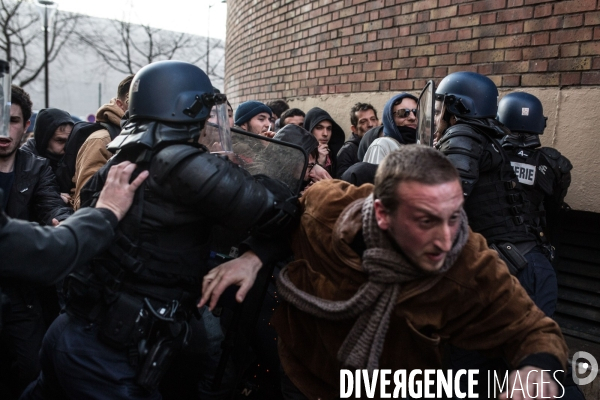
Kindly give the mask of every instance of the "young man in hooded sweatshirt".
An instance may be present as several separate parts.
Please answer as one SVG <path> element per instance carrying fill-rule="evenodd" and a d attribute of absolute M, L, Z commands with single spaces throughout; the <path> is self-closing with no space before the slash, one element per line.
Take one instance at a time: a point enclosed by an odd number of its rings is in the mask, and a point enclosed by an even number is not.
<path fill-rule="evenodd" d="M 40 111 L 37 116 L 34 131 L 34 136 L 27 141 L 21 148 L 35 155 L 48 159 L 51 169 L 55 174 L 60 160 L 64 154 L 66 143 L 71 133 L 74 124 L 73 120 L 68 112 L 54 108 L 48 108 Z M 71 198 L 69 193 L 61 193 L 61 197 L 65 203 L 69 203 Z"/>
<path fill-rule="evenodd" d="M 345 135 L 342 129 L 325 110 L 315 107 L 307 112 L 304 122 L 304 128 L 312 134 L 319 141 L 317 164 L 321 166 L 333 177 L 337 177 L 337 154 L 341 148 L 345 140 Z"/>

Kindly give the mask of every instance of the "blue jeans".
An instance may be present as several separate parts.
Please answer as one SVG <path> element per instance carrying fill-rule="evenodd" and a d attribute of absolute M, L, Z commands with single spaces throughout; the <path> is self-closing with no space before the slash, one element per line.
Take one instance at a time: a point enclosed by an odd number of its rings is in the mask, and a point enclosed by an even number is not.
<path fill-rule="evenodd" d="M 42 371 L 37 380 L 31 383 L 22 395 L 20 399 L 94 399 L 101 400 L 130 399 L 159 400 L 163 398 L 157 390 L 149 393 L 135 383 L 136 369 L 129 364 L 127 350 L 117 350 L 102 343 L 97 336 L 99 328 L 96 324 L 86 322 L 63 313 L 53 323 L 45 336 L 40 354 L 40 360 Z"/>
<path fill-rule="evenodd" d="M 547 316 L 552 317 L 556 309 L 556 305 L 558 293 L 556 273 L 550 262 L 542 252 L 539 247 L 535 247 L 525 255 L 529 265 L 518 273 L 517 278 L 530 297 L 534 302 Z"/>

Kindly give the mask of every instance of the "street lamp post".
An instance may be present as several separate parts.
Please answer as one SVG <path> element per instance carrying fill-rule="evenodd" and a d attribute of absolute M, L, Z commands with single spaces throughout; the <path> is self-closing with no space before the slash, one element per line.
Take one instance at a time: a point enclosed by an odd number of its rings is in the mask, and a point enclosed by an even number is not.
<path fill-rule="evenodd" d="M 210 9 L 217 3 L 212 3 L 214 4 L 209 4 L 208 8 L 207 19 L 208 17 L 207 26 L 206 49 L 206 73 L 209 77 L 210 75 L 209 65 L 210 49 Z M 226 0 L 222 0 L 219 2 L 223 3 L 226 3 Z"/>
<path fill-rule="evenodd" d="M 44 65 L 45 87 L 45 108 L 49 108 L 49 70 L 48 61 L 49 57 L 48 48 L 48 34 L 50 21 L 54 14 L 58 5 L 57 3 L 51 0 L 37 0 L 37 4 L 39 8 L 40 12 L 42 21 L 42 28 L 44 32 Z"/>
<path fill-rule="evenodd" d="M 207 76 L 210 76 L 209 66 L 210 46 L 210 41 L 209 43 L 210 35 L 210 9 L 215 5 L 213 4 L 209 4 L 208 9 L 207 33 L 206 42 L 206 72 Z"/>

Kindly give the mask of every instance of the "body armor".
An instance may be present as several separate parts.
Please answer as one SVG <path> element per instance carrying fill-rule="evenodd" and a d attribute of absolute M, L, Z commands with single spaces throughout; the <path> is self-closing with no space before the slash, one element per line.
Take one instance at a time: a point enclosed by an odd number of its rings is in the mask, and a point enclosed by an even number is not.
<path fill-rule="evenodd" d="M 127 160 L 137 163 L 138 169 L 147 169 L 151 174 L 137 192 L 132 207 L 117 228 L 116 240 L 107 251 L 67 279 L 67 313 L 100 324 L 99 338 L 113 347 L 129 349 L 131 365 L 138 366 L 137 384 L 154 391 L 174 353 L 187 345 L 190 334 L 188 320 L 197 310 L 196 305 L 200 295 L 201 281 L 208 268 L 209 242 L 213 226 L 220 225 L 238 232 L 249 232 L 256 227 L 261 235 L 285 235 L 292 219 L 289 211 L 295 208 L 289 198 L 295 199 L 285 184 L 265 176 L 253 176 L 224 157 L 213 155 L 195 142 L 181 140 L 185 126 L 174 126 L 171 132 L 169 125 L 156 122 L 131 126 L 123 131 L 138 139 L 123 140 L 117 154 L 87 183 L 82 193 L 82 205 L 94 205 L 98 192 L 103 186 L 111 165 Z"/>
<path fill-rule="evenodd" d="M 469 120 L 459 119 L 457 124 L 447 129 L 444 135 L 438 144 L 439 149 L 447 156 L 459 171 L 465 197 L 465 207 L 473 231 L 480 233 L 486 238 L 489 244 L 504 241 L 515 243 L 531 241 L 535 240 L 535 222 L 530 214 L 530 207 L 522 188 L 510 165 L 510 161 L 497 139 L 502 129 L 494 120 Z"/>
<path fill-rule="evenodd" d="M 137 145 L 127 140 L 117 154 L 88 183 L 82 192 L 82 205 L 94 205 L 96 195 L 103 186 L 110 166 L 125 160 L 136 162 L 139 168 L 149 169 L 150 175 L 136 195 L 133 206 L 118 227 L 117 239 L 108 252 L 94 261 L 94 275 L 104 275 L 103 280 L 133 293 L 167 300 L 188 298 L 196 300 L 200 296 L 201 279 L 204 275 L 211 230 L 214 225 L 220 225 L 239 232 L 247 232 L 270 221 L 281 212 L 278 203 L 284 204 L 291 195 L 286 185 L 264 176 L 256 178 L 224 158 L 209 153 L 197 144 L 180 141 L 182 127 L 178 127 L 169 134 L 169 126 L 155 122 L 130 128 L 129 135 L 138 136 Z M 277 235 L 283 233 L 272 230 L 271 234 Z"/>
<path fill-rule="evenodd" d="M 524 146 L 510 135 L 504 139 L 502 145 L 509 157 L 513 168 L 520 182 L 533 209 L 539 212 L 539 225 L 543 230 L 547 225 L 546 216 L 549 212 L 553 214 L 559 211 L 563 204 L 571 181 L 571 173 L 572 165 L 569 160 L 556 150 L 552 148 L 531 146 Z"/>

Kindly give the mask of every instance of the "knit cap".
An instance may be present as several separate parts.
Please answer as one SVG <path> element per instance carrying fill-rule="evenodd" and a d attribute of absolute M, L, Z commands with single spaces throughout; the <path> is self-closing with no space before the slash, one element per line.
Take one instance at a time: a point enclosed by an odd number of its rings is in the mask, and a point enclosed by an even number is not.
<path fill-rule="evenodd" d="M 240 125 L 251 120 L 255 116 L 261 113 L 267 113 L 272 117 L 272 112 L 270 108 L 262 102 L 256 101 L 246 101 L 238 106 L 235 113 L 235 125 Z"/>

